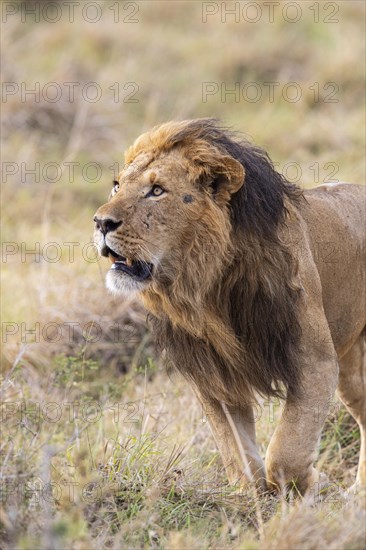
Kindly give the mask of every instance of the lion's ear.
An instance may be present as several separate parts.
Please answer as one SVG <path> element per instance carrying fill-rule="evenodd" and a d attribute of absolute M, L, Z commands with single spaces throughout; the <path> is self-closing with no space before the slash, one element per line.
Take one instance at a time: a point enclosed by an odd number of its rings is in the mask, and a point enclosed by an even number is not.
<path fill-rule="evenodd" d="M 189 162 L 189 171 L 193 181 L 197 182 L 203 187 L 207 189 L 211 189 L 213 195 L 216 200 L 222 199 L 223 202 L 230 200 L 231 194 L 236 193 L 242 186 L 244 182 L 245 174 L 244 168 L 240 162 L 228 154 L 224 154 L 216 148 L 211 146 L 204 141 L 194 141 L 190 146 L 184 148 L 184 153 Z"/>
<path fill-rule="evenodd" d="M 225 156 L 220 158 L 220 162 L 215 166 L 213 166 L 213 170 L 211 175 L 212 179 L 209 185 L 212 189 L 216 197 L 225 196 L 235 193 L 241 188 L 244 182 L 245 174 L 245 170 L 241 163 L 230 156 Z"/>

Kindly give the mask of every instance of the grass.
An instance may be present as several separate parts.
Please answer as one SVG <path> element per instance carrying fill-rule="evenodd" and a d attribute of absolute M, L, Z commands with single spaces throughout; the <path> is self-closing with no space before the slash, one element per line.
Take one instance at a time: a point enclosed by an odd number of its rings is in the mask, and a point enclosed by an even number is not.
<path fill-rule="evenodd" d="M 266 496 L 258 503 L 251 489 L 242 494 L 227 486 L 223 469 L 201 412 L 190 391 L 181 380 L 166 380 L 164 370 L 154 365 L 129 371 L 126 375 L 109 373 L 101 378 L 101 366 L 80 356 L 56 358 L 37 380 L 22 363 L 10 371 L 4 381 L 6 407 L 2 449 L 3 463 L 1 473 L 6 491 L 2 517 L 4 545 L 22 548 L 119 548 L 126 547 L 187 548 L 322 548 L 321 543 L 334 548 L 362 548 L 364 512 L 362 496 L 346 504 L 337 490 L 322 503 L 312 507 L 305 501 L 292 504 Z M 348 482 L 355 472 L 358 449 L 358 435 L 352 420 L 343 413 L 328 419 L 321 447 L 320 460 L 326 455 L 322 468 L 335 480 Z M 267 438 L 263 430 L 259 429 L 259 442 L 263 449 Z M 10 403 L 17 404 L 14 411 Z M 53 483 L 51 494 L 49 483 Z"/>
<path fill-rule="evenodd" d="M 229 19 L 223 24 L 218 13 L 202 24 L 202 5 L 198 2 L 139 2 L 138 23 L 115 23 L 106 0 L 99 24 L 86 23 L 77 9 L 74 24 L 64 16 L 55 24 L 10 15 L 2 27 L 3 81 L 44 89 L 48 82 L 57 82 L 64 92 L 57 103 L 11 94 L 3 103 L 2 159 L 18 171 L 4 178 L 1 198 L 3 255 L 1 308 L 3 332 L 1 395 L 2 409 L 0 535 L 3 548 L 133 548 L 324 549 L 362 549 L 365 541 L 365 508 L 363 494 L 345 502 L 337 486 L 348 487 L 355 478 L 360 437 L 354 421 L 335 400 L 328 416 L 320 444 L 319 463 L 335 484 L 333 493 L 323 502 L 312 506 L 306 501 L 288 502 L 265 495 L 259 502 L 250 490 L 241 496 L 227 486 L 223 468 L 205 419 L 189 387 L 176 375 L 167 376 L 163 362 L 152 342 L 141 306 L 132 300 L 120 302 L 108 295 L 103 282 L 106 265 L 88 255 L 93 213 L 107 197 L 115 163 L 123 163 L 122 152 L 136 136 L 153 125 L 174 118 L 216 116 L 243 131 L 268 150 L 281 171 L 308 188 L 332 176 L 345 181 L 365 182 L 364 147 L 364 2 L 337 2 L 339 23 L 324 23 L 325 5 L 320 3 L 320 21 L 315 23 L 310 1 L 301 3 L 303 16 L 296 24 L 285 21 L 281 9 L 270 24 L 264 16 L 257 24 Z M 263 415 L 257 426 L 260 451 L 263 455 L 275 424 Z M 81 92 L 89 82 L 96 82 L 102 91 L 101 100 L 89 103 Z M 301 91 L 301 100 L 292 103 L 282 96 L 289 82 L 295 82 Z M 263 94 L 256 103 L 245 97 L 246 84 L 255 82 Z M 67 101 L 65 82 L 77 82 L 74 101 Z M 101 169 L 98 177 L 85 170 L 92 161 Z M 213 83 L 216 93 L 203 97 L 205 83 Z M 273 101 L 269 101 L 267 82 L 276 82 Z M 39 175 L 24 174 L 39 164 Z M 240 95 L 222 95 L 225 86 Z M 57 178 L 47 163 L 57 163 Z M 330 91 L 335 90 L 335 102 L 328 102 Z M 131 91 L 138 103 L 126 102 Z M 121 95 L 115 102 L 116 81 Z M 72 177 L 69 162 L 77 163 Z"/>

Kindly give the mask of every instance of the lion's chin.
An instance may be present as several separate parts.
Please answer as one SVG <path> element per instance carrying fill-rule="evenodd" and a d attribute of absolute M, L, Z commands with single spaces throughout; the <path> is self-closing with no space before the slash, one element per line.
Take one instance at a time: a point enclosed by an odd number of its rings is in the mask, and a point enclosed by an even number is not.
<path fill-rule="evenodd" d="M 139 292 L 146 289 L 149 284 L 149 280 L 137 280 L 122 271 L 110 269 L 107 273 L 106 278 L 106 286 L 109 291 L 116 295 L 130 296 Z"/>

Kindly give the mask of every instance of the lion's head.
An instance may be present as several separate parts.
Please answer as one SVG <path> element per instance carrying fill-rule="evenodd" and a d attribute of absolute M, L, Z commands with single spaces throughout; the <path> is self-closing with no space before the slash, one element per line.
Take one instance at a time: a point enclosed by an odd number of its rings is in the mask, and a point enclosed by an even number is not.
<path fill-rule="evenodd" d="M 207 370 L 207 363 L 211 363 L 210 386 L 216 386 L 216 393 L 239 392 L 238 376 L 242 376 L 241 387 L 245 383 L 267 394 L 281 393 L 280 386 L 296 389 L 297 383 L 295 356 L 297 290 L 293 281 L 295 265 L 278 235 L 279 229 L 284 224 L 288 205 L 296 202 L 300 192 L 273 169 L 273 165 L 264 151 L 222 127 L 214 119 L 199 119 L 194 121 L 168 122 L 139 137 L 125 155 L 125 166 L 114 186 L 108 202 L 99 208 L 95 215 L 95 241 L 102 254 L 109 257 L 112 263 L 107 275 L 107 288 L 118 294 L 138 291 L 145 305 L 155 319 L 165 324 L 158 330 L 167 348 L 173 340 L 172 354 L 183 372 L 197 381 Z M 187 358 L 191 346 L 196 348 L 194 362 Z M 268 341 L 273 342 L 270 351 Z M 243 357 L 247 366 L 243 368 Z"/>
<path fill-rule="evenodd" d="M 177 277 L 191 283 L 192 276 L 202 277 L 201 268 L 210 272 L 210 286 L 220 274 L 220 267 L 229 253 L 230 235 L 231 229 L 228 212 L 231 195 L 237 192 L 243 184 L 245 171 L 241 163 L 220 148 L 210 144 L 200 136 L 192 140 L 192 123 L 167 123 L 140 137 L 126 153 L 126 165 L 115 184 L 108 203 L 99 208 L 95 216 L 96 228 L 95 239 L 102 254 L 111 258 L 112 265 L 107 277 L 108 288 L 116 292 L 145 291 L 149 286 L 156 290 L 162 285 L 166 288 L 176 282 Z M 206 128 L 211 129 L 207 121 Z"/>

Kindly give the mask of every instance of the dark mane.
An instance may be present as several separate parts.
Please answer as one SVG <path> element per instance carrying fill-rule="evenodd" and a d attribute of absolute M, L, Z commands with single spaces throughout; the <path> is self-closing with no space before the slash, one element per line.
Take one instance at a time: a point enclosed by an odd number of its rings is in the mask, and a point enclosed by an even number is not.
<path fill-rule="evenodd" d="M 285 200 L 288 199 L 297 203 L 302 195 L 301 189 L 287 180 L 284 176 L 275 170 L 272 162 L 266 151 L 248 141 L 240 132 L 236 132 L 224 126 L 217 119 L 207 118 L 192 121 L 170 137 L 166 144 L 167 148 L 177 145 L 184 145 L 186 141 L 202 140 L 206 141 L 217 149 L 239 161 L 245 169 L 245 183 L 239 191 L 232 196 L 231 207 L 233 226 L 237 229 L 241 228 L 248 234 L 261 234 L 268 237 L 277 229 L 278 225 L 284 222 L 286 213 Z"/>
<path fill-rule="evenodd" d="M 300 285 L 296 278 L 297 262 L 289 247 L 278 235 L 286 223 L 289 206 L 296 208 L 302 199 L 302 191 L 276 171 L 266 152 L 244 139 L 240 135 L 222 127 L 215 119 L 201 119 L 177 124 L 176 130 L 167 133 L 160 148 L 166 151 L 176 147 L 194 149 L 194 143 L 206 144 L 213 158 L 219 154 L 232 157 L 245 168 L 244 185 L 231 196 L 229 207 L 233 257 L 229 266 L 222 266 L 219 278 L 208 299 L 209 310 L 216 312 L 218 321 L 212 337 L 196 337 L 191 331 L 172 322 L 168 314 L 153 318 L 153 325 L 158 339 L 167 350 L 177 369 L 194 382 L 203 392 L 229 402 L 239 402 L 245 394 L 250 398 L 254 390 L 265 396 L 296 397 L 301 391 L 301 373 L 300 327 L 298 316 Z M 187 303 L 194 315 L 194 308 Z M 192 284 L 206 284 L 201 281 Z M 201 331 L 206 335 L 204 326 Z"/>

